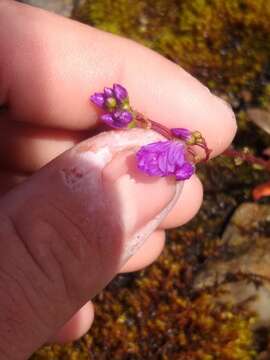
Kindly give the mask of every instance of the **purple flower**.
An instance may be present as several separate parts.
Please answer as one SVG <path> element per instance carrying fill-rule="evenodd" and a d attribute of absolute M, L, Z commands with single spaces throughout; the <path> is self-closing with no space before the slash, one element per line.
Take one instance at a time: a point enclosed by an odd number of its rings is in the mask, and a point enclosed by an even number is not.
<path fill-rule="evenodd" d="M 178 180 L 184 180 L 189 178 L 194 174 L 195 170 L 195 165 L 190 163 L 186 161 L 175 173 L 177 181 Z"/>
<path fill-rule="evenodd" d="M 133 119 L 133 118 L 132 114 L 128 111 L 116 111 L 114 112 L 105 114 L 101 116 L 101 119 L 103 122 L 111 127 L 116 128 L 125 128 Z"/>
<path fill-rule="evenodd" d="M 185 141 L 190 139 L 192 135 L 191 131 L 185 128 L 172 128 L 171 131 L 172 135 L 174 135 L 176 137 Z"/>
<path fill-rule="evenodd" d="M 90 99 L 95 105 L 104 110 L 113 111 L 117 110 L 121 110 L 121 106 L 125 104 L 124 103 L 128 102 L 128 94 L 126 89 L 122 86 L 118 84 L 113 84 L 113 88 L 105 87 L 103 91 L 103 93 L 96 93 L 90 97 Z"/>
<path fill-rule="evenodd" d="M 137 165 L 140 170 L 146 173 L 151 176 L 164 176 L 175 175 L 177 180 L 184 180 L 190 178 L 195 171 L 195 166 L 187 161 L 186 162 L 185 155 L 185 145 L 179 142 L 175 141 L 160 141 L 148 145 L 142 146 L 140 150 L 136 154 L 137 161 Z"/>

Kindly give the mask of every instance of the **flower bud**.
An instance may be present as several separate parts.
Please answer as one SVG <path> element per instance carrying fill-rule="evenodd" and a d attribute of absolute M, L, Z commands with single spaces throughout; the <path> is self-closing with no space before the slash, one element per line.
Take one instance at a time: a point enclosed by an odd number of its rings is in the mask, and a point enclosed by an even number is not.
<path fill-rule="evenodd" d="M 182 140 L 187 141 L 189 140 L 192 134 L 191 131 L 185 128 L 172 128 L 171 131 L 172 135 Z"/>
<path fill-rule="evenodd" d="M 127 90 L 122 86 L 118 84 L 114 84 L 113 86 L 113 90 L 115 97 L 118 100 L 116 101 L 123 102 L 126 98 L 127 100 L 128 95 Z"/>

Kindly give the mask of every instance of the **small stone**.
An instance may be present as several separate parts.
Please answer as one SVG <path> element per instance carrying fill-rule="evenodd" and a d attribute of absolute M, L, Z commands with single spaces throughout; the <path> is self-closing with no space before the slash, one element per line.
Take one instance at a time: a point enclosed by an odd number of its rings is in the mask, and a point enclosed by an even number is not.
<path fill-rule="evenodd" d="M 265 110 L 258 108 L 252 108 L 248 110 L 247 109 L 247 114 L 250 120 L 256 124 L 256 125 L 269 134 L 270 134 L 270 112 L 269 110 Z"/>
<path fill-rule="evenodd" d="M 224 232 L 222 236 L 222 242 L 226 251 L 223 259 L 208 262 L 205 268 L 199 274 L 195 280 L 195 289 L 201 289 L 213 286 L 217 284 L 218 288 L 225 292 L 217 297 L 217 301 L 222 302 L 230 302 L 237 305 L 247 301 L 247 305 L 249 309 L 257 314 L 257 320 L 253 327 L 270 326 L 270 283 L 268 279 L 270 279 L 270 205 L 265 205 L 253 203 L 244 203 L 237 208 Z"/>

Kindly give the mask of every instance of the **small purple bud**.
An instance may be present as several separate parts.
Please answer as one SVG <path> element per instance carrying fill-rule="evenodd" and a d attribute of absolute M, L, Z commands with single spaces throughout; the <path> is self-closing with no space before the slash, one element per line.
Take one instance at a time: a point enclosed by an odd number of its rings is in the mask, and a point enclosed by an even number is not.
<path fill-rule="evenodd" d="M 103 108 L 103 107 L 105 103 L 105 98 L 103 94 L 104 93 L 96 93 L 90 97 L 90 99 L 92 102 L 93 103 L 97 106 L 101 108 Z"/>
<path fill-rule="evenodd" d="M 110 87 L 105 87 L 104 90 L 104 94 L 106 98 L 113 97 L 114 97 L 114 94 L 113 89 L 109 88 Z"/>
<path fill-rule="evenodd" d="M 108 113 L 106 114 L 105 114 L 100 117 L 103 122 L 107 125 L 113 127 L 114 119 L 113 115 Z"/>
<path fill-rule="evenodd" d="M 128 93 L 126 89 L 124 87 L 119 84 L 114 84 L 113 86 L 113 90 L 115 98 L 120 102 L 124 101 L 128 97 Z"/>
<path fill-rule="evenodd" d="M 189 140 L 192 135 L 191 131 L 185 128 L 172 128 L 171 131 L 172 135 L 173 135 L 178 138 L 187 141 L 185 140 Z"/>
<path fill-rule="evenodd" d="M 131 113 L 127 111 L 115 111 L 117 112 L 108 113 L 101 116 L 101 120 L 106 124 L 111 127 L 117 129 L 126 128 L 129 123 L 133 120 L 133 117 Z"/>
<path fill-rule="evenodd" d="M 133 117 L 131 113 L 127 111 L 120 111 L 116 113 L 115 112 L 115 117 L 116 117 L 118 122 L 124 126 L 128 125 L 133 119 Z"/>

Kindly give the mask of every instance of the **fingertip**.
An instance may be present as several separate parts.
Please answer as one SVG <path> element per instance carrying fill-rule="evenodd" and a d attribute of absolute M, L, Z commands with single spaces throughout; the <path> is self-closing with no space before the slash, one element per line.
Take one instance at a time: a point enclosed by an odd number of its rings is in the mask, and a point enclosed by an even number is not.
<path fill-rule="evenodd" d="M 129 62 L 129 68 L 134 70 L 124 74 L 124 79 L 129 90 L 132 104 L 150 118 L 164 124 L 168 127 L 184 127 L 194 131 L 200 131 L 207 141 L 208 147 L 212 149 L 212 156 L 216 156 L 227 148 L 234 138 L 237 129 L 235 116 L 230 105 L 220 98 L 212 94 L 207 87 L 180 67 L 157 54 L 141 47 L 130 46 L 130 54 L 135 50 L 140 53 L 140 61 L 135 63 L 135 59 Z M 141 76 L 133 76 L 139 72 Z"/>
<path fill-rule="evenodd" d="M 236 134 L 237 130 L 237 124 L 235 115 L 229 103 L 219 97 L 215 95 L 211 94 L 211 98 L 210 100 L 212 109 L 211 120 L 211 125 L 209 127 L 206 139 L 209 143 L 209 147 L 213 149 L 211 156 L 212 157 L 216 156 L 222 153 L 231 143 Z"/>
<path fill-rule="evenodd" d="M 89 301 L 56 333 L 47 343 L 53 343 L 64 344 L 78 339 L 84 335 L 88 331 L 92 324 L 94 319 L 94 309 L 93 302 Z"/>

